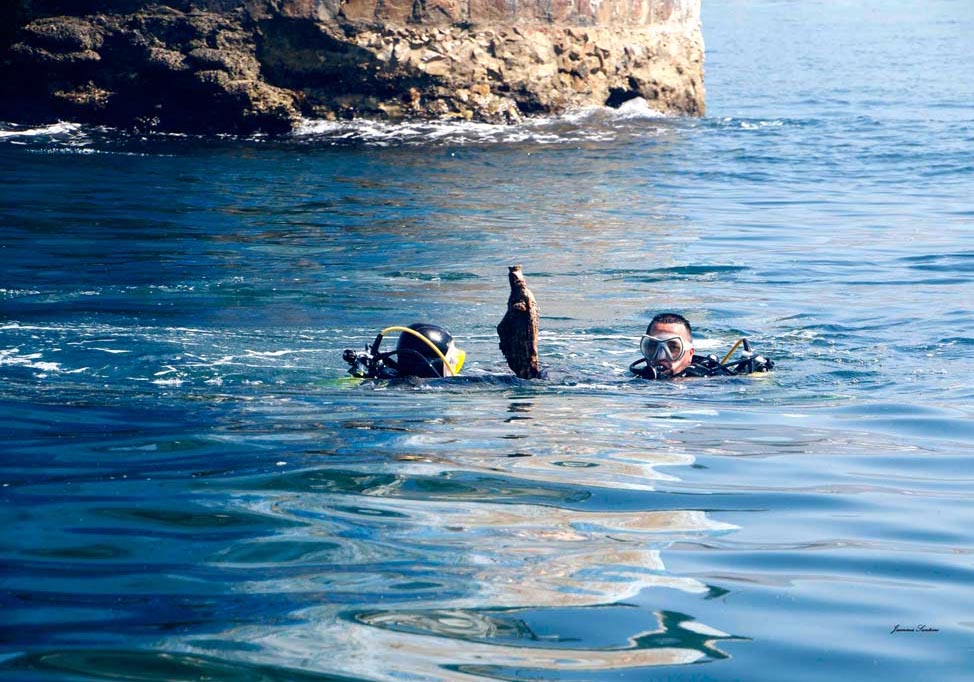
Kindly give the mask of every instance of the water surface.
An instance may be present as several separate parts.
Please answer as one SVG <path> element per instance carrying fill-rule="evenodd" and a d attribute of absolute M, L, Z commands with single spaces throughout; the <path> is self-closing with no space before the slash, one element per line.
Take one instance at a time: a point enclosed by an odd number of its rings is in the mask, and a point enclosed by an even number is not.
<path fill-rule="evenodd" d="M 0 466 L 3 640 L 0 677 L 12 680 L 685 680 L 967 679 L 974 655 L 971 489 L 974 229 L 974 81 L 966 63 L 974 13 L 957 2 L 792 2 L 706 3 L 708 118 L 658 118 L 638 103 L 516 126 L 340 124 L 311 123 L 287 140 L 138 137 L 65 123 L 39 129 L 0 124 Z M 772 375 L 652 384 L 626 375 L 647 320 L 663 308 L 681 311 L 694 322 L 699 352 L 723 354 L 742 335 L 779 363 Z M 359 384 L 345 377 L 341 350 L 362 347 L 384 326 L 421 320 L 445 324 L 469 353 L 463 379 L 402 386 Z M 522 263 L 542 308 L 541 355 L 552 372 L 544 383 L 512 379 L 497 349 L 494 327 L 505 310 L 507 264 Z"/>

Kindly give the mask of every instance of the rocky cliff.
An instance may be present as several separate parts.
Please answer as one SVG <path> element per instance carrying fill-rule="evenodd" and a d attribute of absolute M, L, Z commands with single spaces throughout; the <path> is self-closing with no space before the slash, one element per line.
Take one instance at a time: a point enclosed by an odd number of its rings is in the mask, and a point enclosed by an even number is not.
<path fill-rule="evenodd" d="M 453 118 L 501 122 L 588 105 L 616 105 L 639 96 L 662 112 L 700 116 L 704 110 L 703 51 L 699 17 L 700 0 L 175 0 L 165 3 L 113 0 L 8 0 L 0 19 L 0 120 L 38 121 L 60 118 L 107 124 L 195 132 L 284 132 L 302 117 Z"/>

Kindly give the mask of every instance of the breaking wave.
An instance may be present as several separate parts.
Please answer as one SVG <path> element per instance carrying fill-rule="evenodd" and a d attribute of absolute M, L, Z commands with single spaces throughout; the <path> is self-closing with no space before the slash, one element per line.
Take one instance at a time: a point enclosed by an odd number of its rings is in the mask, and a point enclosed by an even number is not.
<path fill-rule="evenodd" d="M 293 138 L 333 144 L 356 143 L 377 146 L 443 144 L 470 145 L 529 143 L 547 145 L 586 142 L 609 142 L 629 135 L 656 136 L 672 118 L 652 109 L 644 98 L 636 98 L 626 102 L 618 108 L 590 107 L 579 109 L 557 116 L 531 118 L 515 125 L 455 120 L 396 122 L 359 119 L 350 121 L 303 120 L 293 134 Z M 646 126 L 648 120 L 662 125 Z"/>
<path fill-rule="evenodd" d="M 634 98 L 617 108 L 589 107 L 554 116 L 530 118 L 519 124 L 497 124 L 458 120 L 419 121 L 382 121 L 363 119 L 340 121 L 304 119 L 290 135 L 279 137 L 257 134 L 242 140 L 255 144 L 290 143 L 332 146 L 359 145 L 382 147 L 390 146 L 527 144 L 554 145 L 613 142 L 619 140 L 656 137 L 671 129 L 678 119 L 653 110 L 643 98 Z M 31 151 L 79 154 L 110 153 L 121 154 L 170 152 L 180 144 L 195 145 L 201 140 L 239 144 L 242 139 L 229 135 L 211 137 L 157 132 L 133 132 L 69 122 L 59 122 L 42 127 L 0 122 L 0 143 L 28 146 Z"/>

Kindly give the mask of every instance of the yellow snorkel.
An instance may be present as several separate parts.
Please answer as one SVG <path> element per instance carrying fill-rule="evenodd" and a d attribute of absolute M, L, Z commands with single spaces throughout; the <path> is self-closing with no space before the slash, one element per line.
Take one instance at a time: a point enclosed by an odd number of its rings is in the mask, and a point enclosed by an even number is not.
<path fill-rule="evenodd" d="M 747 340 L 745 338 L 741 338 L 733 345 L 729 351 L 723 358 L 719 364 L 726 364 L 729 359 L 737 349 L 743 342 L 745 351 L 749 352 L 750 350 Z"/>

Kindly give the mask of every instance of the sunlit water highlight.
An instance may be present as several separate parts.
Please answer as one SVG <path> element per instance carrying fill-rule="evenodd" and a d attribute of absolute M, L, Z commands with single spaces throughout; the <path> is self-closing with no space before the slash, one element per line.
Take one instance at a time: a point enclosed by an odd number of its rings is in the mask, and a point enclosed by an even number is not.
<path fill-rule="evenodd" d="M 3 643 L 0 677 L 13 680 L 686 680 L 967 679 L 974 657 L 971 363 L 974 195 L 972 77 L 964 63 L 974 16 L 954 2 L 929 2 L 920 16 L 906 3 L 747 2 L 707 7 L 709 119 L 658 118 L 640 102 L 510 127 L 458 124 L 308 123 L 288 140 L 138 137 L 66 123 L 37 127 L 0 124 L 0 465 Z M 695 323 L 700 352 L 722 354 L 742 334 L 779 364 L 769 376 L 651 384 L 626 375 L 648 317 L 662 308 L 684 311 Z M 423 319 L 447 325 L 469 353 L 464 378 L 407 385 L 360 384 L 343 375 L 342 349 L 364 347 L 380 327 Z M 551 375 L 542 383 L 514 380 L 503 365 L 494 331 L 507 297 L 506 265 L 521 261 L 543 309 L 541 351 Z"/>

